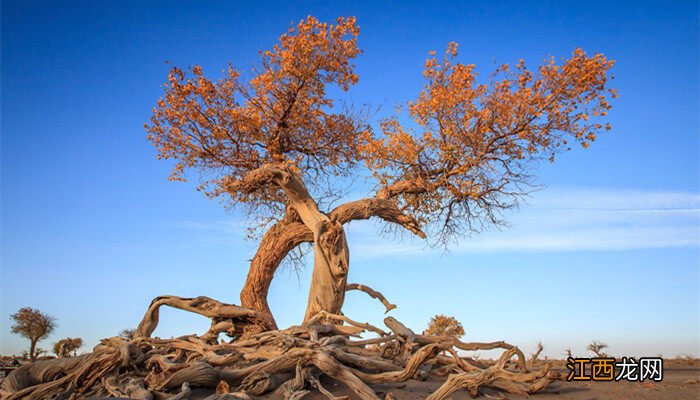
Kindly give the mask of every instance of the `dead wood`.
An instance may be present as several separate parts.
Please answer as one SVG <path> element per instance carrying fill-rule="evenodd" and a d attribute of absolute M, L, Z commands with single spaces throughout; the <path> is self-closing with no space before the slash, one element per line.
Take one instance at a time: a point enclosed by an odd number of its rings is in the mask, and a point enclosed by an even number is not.
<path fill-rule="evenodd" d="M 369 287 L 365 285 L 355 283 L 351 283 L 346 285 L 346 291 L 355 290 L 362 291 L 366 293 L 371 297 L 377 299 L 384 305 L 386 309 L 385 314 L 394 309 L 398 307 L 394 304 L 390 303 L 384 296 L 381 292 L 376 291 Z"/>
<path fill-rule="evenodd" d="M 251 309 L 223 303 L 205 297 L 191 298 L 160 296 L 152 302 L 133 340 L 113 338 L 103 340 L 91 353 L 77 357 L 38 361 L 16 369 L 0 384 L 0 400 L 84 399 L 93 396 L 113 396 L 152 400 L 186 400 L 194 388 L 209 388 L 213 393 L 208 400 L 248 399 L 274 391 L 286 399 L 300 399 L 313 390 L 332 400 L 346 400 L 321 384 L 321 376 L 342 383 L 354 393 L 353 399 L 380 400 L 372 385 L 404 382 L 408 380 L 448 375 L 445 383 L 427 399 L 444 400 L 457 390 L 465 389 L 475 397 L 483 386 L 506 392 L 524 395 L 538 392 L 558 377 L 547 363 L 540 369 L 527 370 L 525 356 L 517 347 L 505 342 L 463 342 L 451 336 L 419 335 L 394 318 L 388 317 L 383 321 L 392 334 L 370 324 L 358 322 L 343 315 L 322 311 L 315 314 L 300 326 L 243 335 L 233 335 L 230 342 L 216 341 L 219 331 L 214 328 L 201 336 L 192 335 L 173 339 L 150 338 L 157 325 L 159 307 L 165 304 L 212 318 L 212 327 L 228 322 L 226 333 L 240 332 L 242 327 L 258 319 L 260 313 Z M 478 361 L 459 352 L 504 348 L 504 354 L 495 362 Z M 364 332 L 375 333 L 378 337 L 364 339 L 355 337 Z"/>
<path fill-rule="evenodd" d="M 157 326 L 159 321 L 159 313 L 160 307 L 164 305 L 199 314 L 212 319 L 212 326 L 209 332 L 203 336 L 210 338 L 215 338 L 220 332 L 228 332 L 232 334 L 243 332 L 241 327 L 265 319 L 259 313 L 252 309 L 242 307 L 235 305 L 222 303 L 207 297 L 202 296 L 195 298 L 185 298 L 174 296 L 159 296 L 152 301 L 141 322 L 137 328 L 134 335 L 136 337 L 150 337 Z"/>
<path fill-rule="evenodd" d="M 534 365 L 540 361 L 538 358 L 541 353 L 543 350 L 543 346 L 541 341 L 538 341 L 536 351 L 532 354 L 528 360 L 529 365 Z"/>

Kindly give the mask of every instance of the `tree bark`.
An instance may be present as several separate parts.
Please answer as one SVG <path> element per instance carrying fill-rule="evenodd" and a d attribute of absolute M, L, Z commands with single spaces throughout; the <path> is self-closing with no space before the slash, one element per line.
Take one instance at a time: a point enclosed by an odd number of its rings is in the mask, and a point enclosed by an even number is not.
<path fill-rule="evenodd" d="M 296 212 L 303 225 L 310 231 L 314 244 L 314 267 L 305 320 L 322 311 L 338 313 L 343 304 L 349 257 L 345 234 L 341 223 L 331 220 L 328 215 L 320 211 L 315 201 L 310 195 L 302 180 L 290 165 L 282 164 L 267 164 L 251 172 L 232 186 L 232 190 L 252 193 L 267 185 L 274 185 L 282 189 L 288 201 L 288 208 Z M 285 239 L 278 238 L 286 229 L 276 226 L 268 233 L 256 255 L 258 259 L 251 266 L 246 285 L 242 292 L 242 303 L 271 316 L 266 297 L 272 277 L 281 260 L 297 245 L 307 238 L 301 236 L 301 231 Z M 268 247 L 276 247 L 274 253 L 266 254 Z"/>
<path fill-rule="evenodd" d="M 158 325 L 159 321 L 159 313 L 160 307 L 164 305 L 183 310 L 193 312 L 212 319 L 212 326 L 209 331 L 210 335 L 202 335 L 205 336 L 213 336 L 209 339 L 216 339 L 217 334 L 223 331 L 235 331 L 238 326 L 242 326 L 262 323 L 260 314 L 255 310 L 231 304 L 226 304 L 204 296 L 200 296 L 196 298 L 185 298 L 174 296 L 167 295 L 157 297 L 152 301 L 143 318 L 136 329 L 134 335 L 135 338 L 150 337 Z"/>
<path fill-rule="evenodd" d="M 319 210 L 315 201 L 310 195 L 303 182 L 296 173 L 289 168 L 285 168 L 284 172 L 278 180 L 289 201 L 290 206 L 296 211 L 304 224 L 313 233 L 314 245 L 314 264 L 310 289 L 304 321 L 323 311 L 335 314 L 339 314 L 343 304 L 349 263 L 349 252 L 342 224 L 331 220 L 327 215 Z"/>
<path fill-rule="evenodd" d="M 266 316 L 269 323 L 263 329 L 276 329 L 276 323 L 267 302 L 268 291 L 274 275 L 282 261 L 292 250 L 302 243 L 311 242 L 315 243 L 314 269 L 305 320 L 322 310 L 337 314 L 343 305 L 347 271 L 349 263 L 349 254 L 343 226 L 347 222 L 378 217 L 388 222 L 397 224 L 420 237 L 425 238 L 419 223 L 412 216 L 404 214 L 397 206 L 396 202 L 383 192 L 381 196 L 349 202 L 337 207 L 327 215 L 321 212 L 298 175 L 287 166 L 278 164 L 269 164 L 250 173 L 237 184 L 237 189 L 244 191 L 255 191 L 265 184 L 275 184 L 283 190 L 289 201 L 289 208 L 294 209 L 295 213 L 289 213 L 266 232 L 251 263 L 248 275 L 240 296 L 242 306 L 253 309 Z"/>
<path fill-rule="evenodd" d="M 264 328 L 272 330 L 277 329 L 276 323 L 268 304 L 267 299 L 269 287 L 279 266 L 287 254 L 303 242 L 313 242 L 313 234 L 302 222 L 290 222 L 286 218 L 271 227 L 265 234 L 257 251 L 251 262 L 250 268 L 244 285 L 240 294 L 240 300 L 243 307 L 252 308 L 265 316 L 268 323 Z"/>

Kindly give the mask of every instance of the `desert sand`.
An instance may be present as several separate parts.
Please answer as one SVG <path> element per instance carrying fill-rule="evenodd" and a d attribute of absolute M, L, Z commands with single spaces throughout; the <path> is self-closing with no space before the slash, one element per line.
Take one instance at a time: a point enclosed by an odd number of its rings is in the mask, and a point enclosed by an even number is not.
<path fill-rule="evenodd" d="M 663 382 L 577 382 L 557 381 L 548 386 L 545 390 L 529 397 L 529 400 L 700 400 L 700 364 L 693 365 L 673 360 L 665 360 L 664 377 Z M 415 380 L 397 384 L 373 385 L 372 388 L 382 397 L 391 392 L 397 400 L 422 400 L 444 383 L 444 378 L 435 377 L 423 382 Z M 518 400 L 527 399 L 527 397 L 505 394 L 489 388 L 482 388 L 478 399 Z M 350 399 L 356 398 L 350 390 L 339 383 L 324 379 L 323 383 L 337 396 L 346 396 Z M 212 394 L 210 390 L 195 390 L 190 397 L 191 400 L 200 400 Z M 466 390 L 461 390 L 451 395 L 450 399 L 457 400 L 473 399 Z M 304 400 L 328 400 L 325 396 L 316 391 L 304 396 Z M 265 396 L 254 397 L 255 399 L 280 400 L 284 398 L 273 393 Z M 568 374 L 563 361 L 557 361 L 557 370 L 564 376 Z"/>
<path fill-rule="evenodd" d="M 700 365 L 694 366 L 667 361 L 664 371 L 665 376 L 663 382 L 576 382 L 558 381 L 553 383 L 543 391 L 529 397 L 530 400 L 667 400 L 700 400 Z M 397 400 L 416 400 L 423 399 L 438 388 L 445 381 L 442 379 L 431 379 L 425 382 L 412 380 L 404 384 L 378 385 L 372 386 L 380 396 L 388 392 L 392 393 Z M 478 399 L 522 400 L 527 398 L 508 394 L 503 394 L 485 387 Z M 329 384 L 337 396 L 344 395 L 353 400 L 353 394 L 340 384 L 333 386 L 333 382 Z M 451 395 L 452 400 L 464 400 L 472 398 L 465 389 Z M 319 393 L 313 393 L 304 398 L 310 400 L 323 400 L 328 399 Z M 562 361 L 559 370 L 564 377 L 567 373 Z M 282 397 L 270 395 L 264 399 L 282 399 Z"/>

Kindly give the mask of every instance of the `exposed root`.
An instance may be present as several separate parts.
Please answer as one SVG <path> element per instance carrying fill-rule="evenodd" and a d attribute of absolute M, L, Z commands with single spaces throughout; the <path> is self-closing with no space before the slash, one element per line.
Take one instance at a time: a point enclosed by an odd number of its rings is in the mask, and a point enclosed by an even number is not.
<path fill-rule="evenodd" d="M 88 355 L 35 362 L 22 367 L 11 373 L 0 385 L 0 400 L 82 399 L 94 396 L 118 396 L 149 400 L 186 400 L 194 388 L 209 388 L 214 393 L 207 400 L 248 399 L 275 391 L 284 399 L 299 399 L 316 390 L 331 400 L 347 400 L 321 384 L 321 376 L 336 381 L 348 387 L 359 400 L 380 400 L 371 385 L 404 382 L 411 379 L 425 379 L 429 376 L 448 375 L 445 383 L 427 399 L 432 400 L 445 399 L 457 390 L 465 389 L 473 396 L 478 395 L 481 387 L 489 387 L 515 394 L 530 394 L 541 390 L 558 377 L 548 364 L 537 370 L 528 371 L 522 351 L 506 342 L 466 343 L 452 337 L 419 335 L 392 317 L 385 318 L 385 324 L 392 334 L 372 325 L 355 321 L 345 316 L 322 312 L 300 326 L 242 336 L 234 335 L 229 343 L 220 342 L 210 331 L 200 337 L 194 335 L 171 339 L 149 338 L 158 321 L 158 306 L 169 305 L 206 315 L 219 323 L 226 319 L 233 324 L 245 324 L 258 316 L 247 309 L 220 303 L 207 298 L 185 299 L 166 296 L 155 299 L 139 328 L 139 336 L 130 341 L 120 338 L 105 339 Z M 460 355 L 460 351 L 485 350 L 503 348 L 504 354 L 495 362 L 480 361 Z M 351 339 L 362 331 L 377 333 L 379 337 L 367 339 Z M 237 325 L 226 333 L 241 332 Z M 388 393 L 385 398 L 391 399 L 395 396 Z"/>
<path fill-rule="evenodd" d="M 159 308 L 164 305 L 199 314 L 212 319 L 212 325 L 209 331 L 201 337 L 208 339 L 215 339 L 221 333 L 227 333 L 232 336 L 243 333 L 243 328 L 248 325 L 257 324 L 262 325 L 266 323 L 266 317 L 255 310 L 235 305 L 222 303 L 216 300 L 203 296 L 195 298 L 184 298 L 170 295 L 156 297 L 151 303 L 144 317 L 135 332 L 135 337 L 150 337 L 157 326 L 159 321 Z"/>
<path fill-rule="evenodd" d="M 313 317 L 305 322 L 302 326 L 305 327 L 311 327 L 318 326 L 320 321 L 333 321 L 338 322 L 340 321 L 348 323 L 350 325 L 361 329 L 358 333 L 364 330 L 371 331 L 378 334 L 382 336 L 387 336 L 388 333 L 379 328 L 367 323 L 363 323 L 357 322 L 343 315 L 332 314 L 325 311 L 321 311 Z"/>

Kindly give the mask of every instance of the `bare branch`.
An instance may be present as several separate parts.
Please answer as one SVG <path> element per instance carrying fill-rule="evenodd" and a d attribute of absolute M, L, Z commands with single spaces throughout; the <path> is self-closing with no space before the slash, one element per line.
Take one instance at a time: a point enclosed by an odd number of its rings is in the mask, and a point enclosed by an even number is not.
<path fill-rule="evenodd" d="M 346 285 L 346 291 L 355 290 L 362 291 L 366 293 L 371 297 L 377 299 L 384 305 L 386 309 L 385 314 L 394 309 L 398 307 L 394 304 L 390 303 L 384 296 L 381 292 L 376 291 L 369 287 L 365 285 L 354 283 L 350 283 Z"/>

